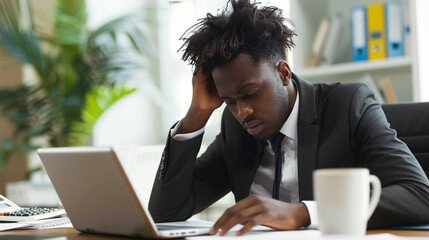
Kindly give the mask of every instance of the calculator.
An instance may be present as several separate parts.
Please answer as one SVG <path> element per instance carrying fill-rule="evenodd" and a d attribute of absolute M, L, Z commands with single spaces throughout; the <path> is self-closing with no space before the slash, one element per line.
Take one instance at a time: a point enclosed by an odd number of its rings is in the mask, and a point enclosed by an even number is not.
<path fill-rule="evenodd" d="M 66 214 L 65 210 L 61 208 L 51 207 L 21 207 L 5 197 L 0 194 L 0 222 L 13 222 L 30 221 L 34 221 L 38 220 L 51 218 L 58 217 L 62 216 Z"/>

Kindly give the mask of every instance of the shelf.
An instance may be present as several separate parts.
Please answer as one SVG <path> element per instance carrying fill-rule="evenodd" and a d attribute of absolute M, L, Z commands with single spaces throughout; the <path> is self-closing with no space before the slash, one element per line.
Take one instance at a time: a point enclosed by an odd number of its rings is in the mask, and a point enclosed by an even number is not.
<path fill-rule="evenodd" d="M 419 31 L 417 21 L 416 9 L 422 10 L 423 6 L 417 8 L 416 3 L 428 2 L 429 1 L 406 0 L 384 0 L 385 3 L 392 2 L 401 4 L 404 11 L 402 15 L 405 27 L 410 30 L 406 32 L 404 40 L 405 56 L 394 58 L 388 58 L 379 60 L 356 62 L 352 62 L 352 54 L 350 46 L 350 26 L 346 25 L 350 22 L 350 9 L 358 5 L 365 5 L 380 2 L 380 0 L 344 0 L 340 1 L 334 0 L 317 1 L 311 0 L 290 0 L 290 17 L 294 24 L 298 35 L 293 39 L 296 44 L 290 55 L 291 68 L 294 73 L 312 83 L 320 83 L 329 84 L 338 82 L 349 83 L 357 81 L 366 74 L 370 75 L 376 83 L 386 78 L 390 79 L 400 102 L 420 100 L 421 91 L 428 88 L 422 88 L 422 75 L 420 73 L 424 66 L 420 64 L 421 58 L 417 53 L 424 53 L 428 51 L 422 51 L 426 42 L 417 42 L 417 31 Z M 311 57 L 310 50 L 313 46 L 316 35 L 322 19 L 329 19 L 338 14 L 344 17 L 346 27 L 342 28 L 341 43 L 337 46 L 336 55 L 338 52 L 338 64 L 326 65 L 315 67 L 308 67 L 309 58 Z M 420 21 L 422 29 L 425 26 L 424 21 Z M 425 15 L 424 10 L 421 15 Z"/>
<path fill-rule="evenodd" d="M 324 77 L 334 75 L 348 74 L 355 73 L 382 70 L 397 68 L 406 67 L 411 67 L 412 63 L 412 59 L 406 56 L 404 57 L 396 58 L 384 60 L 368 61 L 362 62 L 353 62 L 322 66 L 311 68 L 296 69 L 295 72 L 300 76 L 304 78 L 311 78 Z"/>

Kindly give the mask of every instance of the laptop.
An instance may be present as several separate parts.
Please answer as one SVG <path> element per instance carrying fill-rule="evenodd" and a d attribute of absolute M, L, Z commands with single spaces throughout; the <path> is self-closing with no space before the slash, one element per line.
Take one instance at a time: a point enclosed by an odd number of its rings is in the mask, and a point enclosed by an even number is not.
<path fill-rule="evenodd" d="M 60 148 L 42 148 L 38 150 L 38 154 L 73 226 L 79 231 L 87 233 L 95 233 L 119 235 L 135 237 L 162 238 L 180 237 L 207 234 L 212 223 L 205 221 L 190 221 L 155 224 L 149 212 L 139 199 L 113 148 L 107 147 L 62 147 Z"/>

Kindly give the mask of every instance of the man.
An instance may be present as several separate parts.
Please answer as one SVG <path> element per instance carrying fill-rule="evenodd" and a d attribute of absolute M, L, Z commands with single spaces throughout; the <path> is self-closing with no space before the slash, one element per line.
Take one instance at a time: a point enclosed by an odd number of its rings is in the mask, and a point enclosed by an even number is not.
<path fill-rule="evenodd" d="M 422 169 L 405 144 L 397 139 L 395 131 L 391 129 L 379 104 L 375 100 L 371 91 L 365 84 L 311 84 L 292 73 L 284 55 L 284 49 L 293 47 L 294 31 L 285 25 L 286 20 L 277 7 L 260 6 L 247 0 L 229 1 L 232 10 L 228 13 L 228 8 L 218 16 L 208 15 L 186 33 L 183 59 L 196 66 L 193 80 L 193 97 L 187 115 L 171 129 L 152 192 L 149 208 L 156 222 L 184 220 L 203 210 L 230 191 L 234 194 L 237 203 L 226 211 L 214 224 L 210 233 L 224 235 L 236 224 L 244 225 L 236 234 L 241 236 L 256 225 L 261 224 L 277 229 L 296 229 L 318 225 L 313 197 L 312 171 L 319 168 L 364 167 L 379 178 L 383 187 L 380 201 L 368 224 L 372 228 L 429 222 L 429 182 Z M 223 102 L 227 105 L 222 117 L 221 131 L 205 152 L 197 158 L 205 126 L 210 116 Z M 274 140 L 280 131 L 285 136 L 278 145 Z"/>

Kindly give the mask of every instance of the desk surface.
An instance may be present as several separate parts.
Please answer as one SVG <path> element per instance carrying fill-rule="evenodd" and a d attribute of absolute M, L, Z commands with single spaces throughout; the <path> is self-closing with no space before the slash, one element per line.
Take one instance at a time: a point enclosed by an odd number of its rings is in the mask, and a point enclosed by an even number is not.
<path fill-rule="evenodd" d="M 64 228 L 62 229 L 55 229 L 33 230 L 15 230 L 0 232 L 0 239 L 15 240 L 40 240 L 44 239 L 59 240 L 98 240 L 102 239 L 121 240 L 129 240 L 130 238 L 111 236 L 106 235 L 90 234 L 84 234 L 79 232 L 72 228 Z M 400 236 L 425 236 L 429 237 L 429 231 L 393 230 L 370 230 L 367 234 L 373 234 L 388 233 Z"/>

